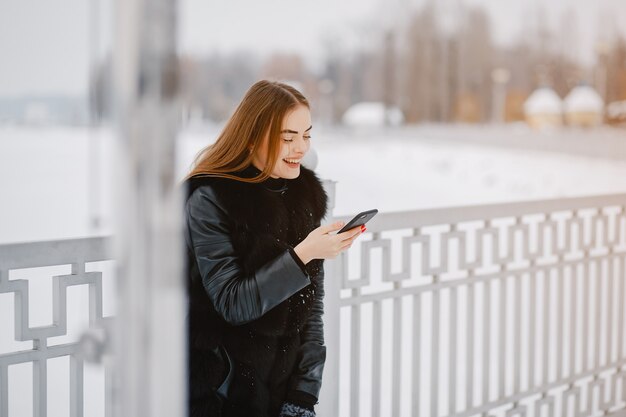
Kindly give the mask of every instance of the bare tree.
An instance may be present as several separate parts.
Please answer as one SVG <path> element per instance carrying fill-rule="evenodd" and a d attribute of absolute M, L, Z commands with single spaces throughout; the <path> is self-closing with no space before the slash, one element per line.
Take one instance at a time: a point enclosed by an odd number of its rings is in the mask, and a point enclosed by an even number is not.
<path fill-rule="evenodd" d="M 626 100 L 626 39 L 620 37 L 615 42 L 612 48 L 610 49 L 607 62 L 607 102 Z"/>
<path fill-rule="evenodd" d="M 438 64 L 436 43 L 438 36 L 435 21 L 435 9 L 430 4 L 413 16 L 408 26 L 406 58 L 404 62 L 407 67 L 405 85 L 403 102 L 405 115 L 408 122 L 428 121 L 436 118 L 434 111 L 436 99 L 437 74 L 436 69 Z"/>

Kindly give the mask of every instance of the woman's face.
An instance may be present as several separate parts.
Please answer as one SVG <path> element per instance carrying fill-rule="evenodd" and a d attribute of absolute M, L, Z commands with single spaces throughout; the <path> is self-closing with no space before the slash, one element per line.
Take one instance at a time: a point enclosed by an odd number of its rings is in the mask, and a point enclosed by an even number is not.
<path fill-rule="evenodd" d="M 293 179 L 298 177 L 300 173 L 300 162 L 310 147 L 311 129 L 311 117 L 309 109 L 303 105 L 298 105 L 295 109 L 288 113 L 284 118 L 282 123 L 278 159 L 274 168 L 271 174 L 272 178 L 280 178 Z M 266 134 L 261 145 L 257 150 L 253 158 L 253 163 L 258 169 L 262 169 L 266 166 L 268 159 L 268 145 L 269 135 Z"/>

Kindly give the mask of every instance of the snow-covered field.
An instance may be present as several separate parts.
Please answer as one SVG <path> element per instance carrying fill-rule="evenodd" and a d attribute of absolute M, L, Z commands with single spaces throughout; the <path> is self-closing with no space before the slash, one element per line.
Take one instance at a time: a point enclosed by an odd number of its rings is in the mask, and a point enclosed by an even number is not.
<path fill-rule="evenodd" d="M 474 145 L 460 141 L 447 141 L 432 137 L 414 137 L 381 131 L 364 131 L 348 135 L 345 131 L 324 130 L 315 133 L 313 141 L 319 161 L 317 170 L 320 177 L 337 181 L 335 215 L 349 215 L 372 207 L 384 212 L 424 208 L 626 192 L 626 162 L 518 149 L 513 150 Z M 0 127 L 0 243 L 54 239 L 112 233 L 111 207 L 115 197 L 114 187 L 110 180 L 116 167 L 111 132 L 72 128 L 48 128 Z M 12 278 L 30 278 L 31 326 L 51 324 L 51 275 L 69 273 L 64 266 L 45 271 L 46 278 L 32 278 L 33 270 Z M 21 365 L 10 370 L 11 415 L 31 415 L 32 393 L 32 367 Z M 178 177 L 185 174 L 196 152 L 214 139 L 217 130 L 186 131 L 179 136 Z M 49 387 L 50 415 L 63 415 L 67 407 L 68 380 L 63 370 L 67 368 L 66 359 L 49 361 L 49 380 L 66 381 Z M 95 368 L 86 372 L 86 384 L 91 384 L 85 395 L 87 415 L 102 415 L 102 373 Z M 12 342 L 13 320 L 0 320 L 0 354 L 30 347 Z M 13 298 L 11 294 L 0 294 L 0 317 L 13 317 Z M 86 294 L 78 293 L 68 296 L 68 308 L 79 313 L 84 311 Z M 77 334 L 84 322 L 69 324 L 73 334 Z M 94 217 L 99 219 L 98 226 L 91 222 Z M 110 284 L 105 283 L 105 291 L 111 291 Z M 386 396 L 382 400 L 386 405 L 390 399 Z M 105 316 L 108 309 L 105 301 Z"/>
<path fill-rule="evenodd" d="M 314 133 L 313 145 L 318 154 L 319 163 L 317 171 L 322 178 L 337 181 L 335 215 L 347 215 L 374 207 L 382 211 L 392 211 L 498 202 L 622 192 L 626 191 L 626 162 L 517 149 L 511 150 L 438 140 L 433 138 L 364 131 L 350 136 L 344 132 L 327 130 Z M 79 128 L 42 128 L 0 127 L 0 188 L 2 199 L 0 206 L 0 242 L 40 240 L 110 233 L 112 224 L 111 209 L 115 196 L 110 179 L 115 166 L 111 143 L 113 135 L 107 130 L 95 131 Z M 196 152 L 214 139 L 217 130 L 197 131 L 182 132 L 179 142 L 178 172 L 180 177 L 185 174 Z M 90 220 L 95 217 L 99 219 L 99 226 L 94 226 Z"/>

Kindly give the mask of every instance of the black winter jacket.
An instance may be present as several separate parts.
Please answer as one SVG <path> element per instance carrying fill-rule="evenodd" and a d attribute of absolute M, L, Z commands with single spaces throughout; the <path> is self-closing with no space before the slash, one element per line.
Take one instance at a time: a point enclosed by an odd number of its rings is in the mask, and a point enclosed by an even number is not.
<path fill-rule="evenodd" d="M 186 230 L 189 303 L 188 307 L 189 361 L 189 409 L 192 416 L 235 416 L 276 417 L 284 401 L 316 403 L 318 397 L 326 352 L 323 335 L 323 260 L 314 260 L 304 265 L 292 249 L 314 229 L 318 227 L 327 210 L 327 197 L 319 180 L 312 171 L 302 167 L 299 177 L 292 180 L 272 179 L 256 184 L 215 177 L 193 178 L 187 181 Z M 257 175 L 259 170 L 252 166 L 234 175 L 249 177 Z"/>

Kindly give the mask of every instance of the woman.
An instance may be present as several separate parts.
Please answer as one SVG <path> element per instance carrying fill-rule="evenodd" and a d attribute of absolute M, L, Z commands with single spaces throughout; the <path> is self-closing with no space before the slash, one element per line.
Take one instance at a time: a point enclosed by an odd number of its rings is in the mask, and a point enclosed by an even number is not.
<path fill-rule="evenodd" d="M 299 163 L 310 147 L 311 119 L 308 101 L 293 87 L 277 82 L 259 81 L 250 88 L 215 143 L 202 151 L 196 160 L 195 167 L 187 177 L 187 199 L 186 208 L 189 290 L 189 407 L 191 416 L 243 416 L 250 417 L 313 416 L 320 389 L 325 356 L 322 319 L 323 307 L 323 259 L 333 258 L 348 248 L 362 232 L 362 227 L 340 234 L 331 233 L 343 227 L 341 223 L 319 226 L 327 208 L 327 198 L 318 177 Z"/>

